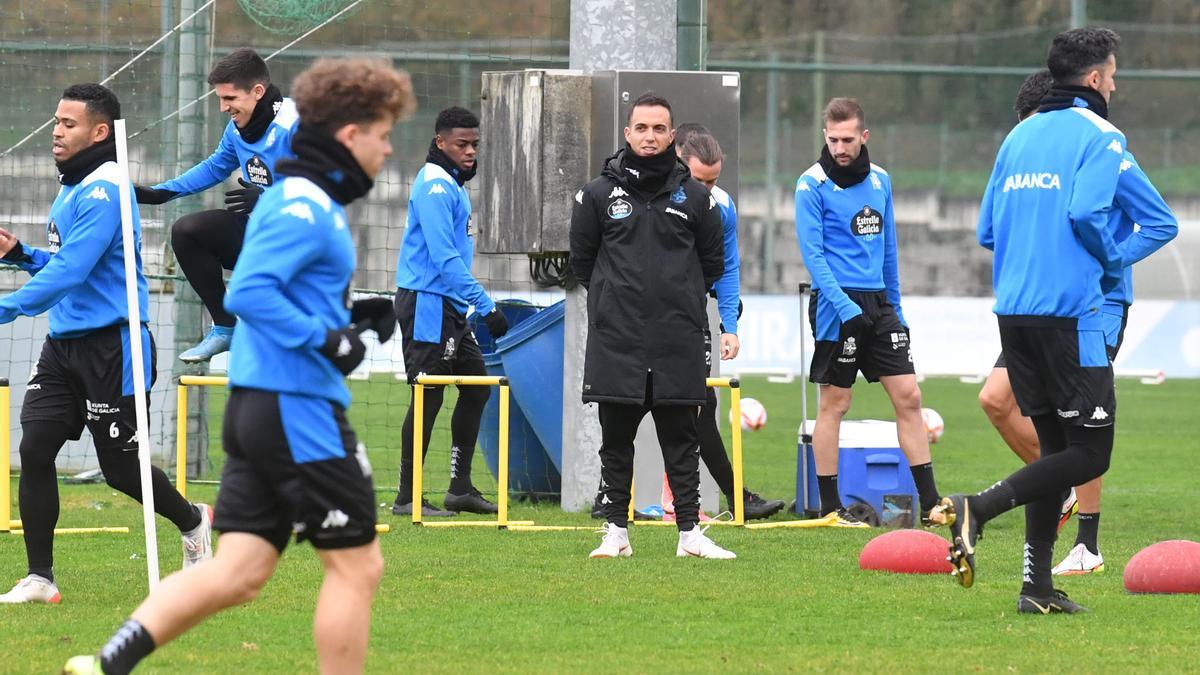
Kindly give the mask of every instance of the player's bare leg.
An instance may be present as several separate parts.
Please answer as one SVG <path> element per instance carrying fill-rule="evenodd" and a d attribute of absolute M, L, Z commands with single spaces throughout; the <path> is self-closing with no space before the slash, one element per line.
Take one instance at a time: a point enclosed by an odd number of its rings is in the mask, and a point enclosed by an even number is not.
<path fill-rule="evenodd" d="M 320 666 L 320 672 L 326 674 L 363 672 L 367 652 L 372 600 L 383 574 L 384 563 L 377 538 L 366 545 L 343 549 L 327 549 L 317 551 L 325 568 L 325 575 L 318 599 L 314 620 L 314 635 Z"/>
<path fill-rule="evenodd" d="M 922 415 L 922 398 L 915 374 L 881 376 L 880 381 L 893 406 L 896 419 L 898 442 L 907 459 L 919 497 L 919 515 L 921 523 L 927 526 L 949 525 L 949 516 L 937 508 L 941 499 L 935 480 L 927 430 Z"/>
<path fill-rule="evenodd" d="M 1031 420 L 1021 414 L 1011 387 L 1007 368 L 994 368 L 979 395 L 980 406 L 1008 446 L 1025 463 L 1029 463 L 1041 457 L 1037 436 Z"/>

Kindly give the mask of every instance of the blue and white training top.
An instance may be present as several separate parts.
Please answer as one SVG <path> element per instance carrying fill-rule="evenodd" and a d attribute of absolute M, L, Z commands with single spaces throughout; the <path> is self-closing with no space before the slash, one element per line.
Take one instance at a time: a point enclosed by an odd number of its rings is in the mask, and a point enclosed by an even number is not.
<path fill-rule="evenodd" d="M 22 287 L 0 299 L 0 323 L 8 323 L 20 316 L 36 316 L 49 310 L 49 335 L 53 338 L 79 337 L 97 329 L 128 321 L 121 219 L 117 186 L 124 178 L 116 162 L 110 161 L 101 165 L 76 185 L 63 185 L 52 205 L 47 225 L 48 249 L 41 249 L 21 244 L 26 260 L 16 264 L 33 276 Z M 142 274 L 140 221 L 138 208 L 133 199 L 133 185 L 129 182 L 141 323 L 147 323 L 149 301 L 147 281 Z"/>
<path fill-rule="evenodd" d="M 718 310 L 724 333 L 737 334 L 738 309 L 740 302 L 740 260 L 738 248 L 737 217 L 736 207 L 730 195 L 718 186 L 713 186 L 711 193 L 719 208 L 723 225 L 724 255 L 725 266 L 723 274 L 714 285 L 718 303 Z"/>
<path fill-rule="evenodd" d="M 481 315 L 488 315 L 496 306 L 473 276 L 471 270 L 474 250 L 473 233 L 470 226 L 472 206 L 467 192 L 443 167 L 427 162 L 417 174 L 410 193 L 406 226 L 399 255 L 396 282 L 398 288 L 439 295 L 450 300 L 455 308 L 464 316 L 470 306 Z"/>
<path fill-rule="evenodd" d="M 241 176 L 246 182 L 265 188 L 275 183 L 275 166 L 280 159 L 290 159 L 296 157 L 291 149 L 291 141 L 300 120 L 293 99 L 284 97 L 267 132 L 254 143 L 247 143 L 241 136 L 234 122 L 230 120 L 225 129 L 217 148 L 209 157 L 177 177 L 155 185 L 154 189 L 171 191 L 177 193 L 172 199 L 201 192 L 226 180 L 234 170 L 240 168 Z"/>
<path fill-rule="evenodd" d="M 1083 318 L 1095 315 L 1103 303 L 1104 292 L 1116 286 L 1124 270 L 1109 220 L 1122 161 L 1125 157 L 1125 136 L 1113 124 L 1083 106 L 1034 114 L 1012 129 L 1001 146 L 982 201 L 977 233 L 981 246 L 994 250 L 993 281 L 996 298 L 994 313 L 1001 315 Z"/>
<path fill-rule="evenodd" d="M 1124 268 L 1121 281 L 1105 295 L 1105 304 L 1126 306 L 1133 303 L 1132 266 L 1152 254 L 1174 238 L 1178 232 L 1177 220 L 1170 208 L 1146 175 L 1131 153 L 1125 152 L 1120 167 L 1114 202 L 1115 207 L 1110 214 L 1110 227 Z"/>
<path fill-rule="evenodd" d="M 324 398 L 347 408 L 351 396 L 344 377 L 331 361 L 317 351 L 325 342 L 327 331 L 344 328 L 350 324 L 349 291 L 357 257 L 344 208 L 309 179 L 288 176 L 262 195 L 248 222 L 243 247 L 228 288 L 223 306 L 238 317 L 230 352 L 229 379 L 231 386 Z"/>
<path fill-rule="evenodd" d="M 816 162 L 797 180 L 795 195 L 795 217 L 797 236 L 805 264 L 812 277 L 813 288 L 820 291 L 819 302 L 832 304 L 840 321 L 845 322 L 862 313 L 862 309 L 846 295 L 845 290 L 868 291 L 885 291 L 902 324 L 907 325 L 901 307 L 895 225 L 890 176 L 879 166 L 871 164 L 867 178 L 845 190 L 829 179 L 820 164 Z"/>

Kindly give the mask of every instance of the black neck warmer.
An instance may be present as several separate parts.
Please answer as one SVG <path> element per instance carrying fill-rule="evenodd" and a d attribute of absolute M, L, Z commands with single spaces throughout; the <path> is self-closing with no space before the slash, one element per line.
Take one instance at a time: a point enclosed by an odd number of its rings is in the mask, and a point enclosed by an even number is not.
<path fill-rule="evenodd" d="M 662 190 L 678 162 L 678 158 L 674 143 L 668 145 L 667 149 L 656 155 L 645 157 L 637 155 L 627 142 L 622 156 L 620 169 L 625 180 L 633 187 L 648 197 L 652 197 Z"/>
<path fill-rule="evenodd" d="M 110 132 L 109 137 L 102 141 L 86 148 L 67 160 L 56 163 L 59 174 L 59 182 L 65 185 L 76 185 L 105 162 L 116 161 L 116 149 L 115 140 Z"/>
<path fill-rule="evenodd" d="M 1107 119 L 1108 107 L 1102 95 L 1097 91 L 1089 87 L 1076 85 L 1063 85 L 1055 84 L 1041 102 L 1037 112 L 1046 112 L 1065 109 L 1072 107 L 1083 107 L 1087 108 L 1101 117 Z"/>
<path fill-rule="evenodd" d="M 437 147 L 436 138 L 430 142 L 431 144 L 427 154 L 426 162 L 434 164 L 441 167 L 454 178 L 457 183 L 461 186 L 472 179 L 475 176 L 478 165 L 478 157 L 470 169 L 462 169 L 445 154 L 442 150 Z"/>
<path fill-rule="evenodd" d="M 298 158 L 291 160 L 280 160 L 277 165 L 277 174 L 307 178 L 316 184 L 341 205 L 345 205 L 366 194 L 373 185 L 373 180 L 366 174 L 347 148 L 327 132 L 300 124 L 292 140 L 292 149 Z"/>
<path fill-rule="evenodd" d="M 839 166 L 828 150 L 828 146 L 824 145 L 818 162 L 828 177 L 839 187 L 847 189 L 863 181 L 868 175 L 870 171 L 870 161 L 867 147 L 864 143 L 861 147 L 859 155 L 846 167 Z"/>
<path fill-rule="evenodd" d="M 257 103 L 245 127 L 237 128 L 238 133 L 246 143 L 255 143 L 265 135 L 275 117 L 283 100 L 281 92 L 273 83 L 266 87 L 264 95 Z"/>

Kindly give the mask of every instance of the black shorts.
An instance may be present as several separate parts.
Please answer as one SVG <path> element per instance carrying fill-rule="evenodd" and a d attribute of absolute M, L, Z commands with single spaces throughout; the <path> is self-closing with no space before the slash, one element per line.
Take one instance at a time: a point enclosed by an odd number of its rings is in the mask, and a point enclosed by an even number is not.
<path fill-rule="evenodd" d="M 1030 417 L 1054 413 L 1062 422 L 1072 425 L 1098 427 L 1115 423 L 1116 405 L 1112 369 L 1104 342 L 1103 329 L 1080 329 L 1075 320 L 1046 317 L 1021 317 L 1001 316 L 999 323 L 1003 353 L 1014 395 L 1023 415 Z"/>
<path fill-rule="evenodd" d="M 851 335 L 838 321 L 838 340 L 817 340 L 811 364 L 809 380 L 815 383 L 851 388 L 860 370 L 868 382 L 876 382 L 883 376 L 915 374 L 910 348 L 909 332 L 900 321 L 896 312 L 883 291 L 875 292 L 846 291 L 848 296 L 860 307 L 873 324 L 867 331 Z M 814 335 L 818 334 L 818 322 L 832 320 L 818 314 L 833 311 L 831 306 L 819 308 L 819 292 L 814 290 L 809 305 L 809 319 Z"/>
<path fill-rule="evenodd" d="M 369 544 L 375 537 L 376 511 L 370 465 L 341 407 L 325 399 L 236 387 L 228 396 L 222 435 L 226 456 L 215 511 L 214 529 L 224 532 L 241 532 L 261 536 L 282 552 L 294 531 L 297 542 L 310 541 L 316 549 L 337 549 Z"/>
<path fill-rule="evenodd" d="M 1104 321 L 1104 330 L 1106 351 L 1110 362 L 1115 362 L 1120 350 L 1128 320 L 1128 305 L 1123 305 L 1119 311 L 1112 311 L 1116 308 L 1106 304 L 1101 310 Z M 994 368 L 1003 369 L 1008 367 L 1002 350 L 995 363 Z"/>
<path fill-rule="evenodd" d="M 466 321 L 449 300 L 436 294 L 397 289 L 394 303 L 401 334 L 405 369 L 410 383 L 414 382 L 417 375 L 486 375 L 481 351 Z"/>
<path fill-rule="evenodd" d="M 50 421 L 64 424 L 70 429 L 69 438 L 79 440 L 86 425 L 97 449 L 131 449 L 137 447 L 131 348 L 127 323 L 102 328 L 77 338 L 47 338 L 29 381 L 20 416 L 21 422 Z M 156 378 L 155 345 L 150 330 L 142 328 L 144 374 L 148 379 L 147 392 Z"/>

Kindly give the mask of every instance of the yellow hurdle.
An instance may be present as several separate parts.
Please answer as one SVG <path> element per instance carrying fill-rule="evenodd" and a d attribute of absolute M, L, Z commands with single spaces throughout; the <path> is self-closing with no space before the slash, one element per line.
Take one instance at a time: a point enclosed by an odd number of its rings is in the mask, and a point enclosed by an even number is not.
<path fill-rule="evenodd" d="M 177 411 L 176 486 L 180 494 L 186 497 L 187 482 L 186 469 L 188 390 L 188 386 L 227 386 L 228 378 L 224 376 L 205 376 L 185 375 L 180 377 L 177 387 Z"/>
<path fill-rule="evenodd" d="M 510 390 L 506 376 L 461 376 L 419 375 L 413 387 L 413 435 L 412 524 L 430 527 L 495 527 L 499 529 L 508 529 L 510 525 L 530 526 L 533 521 L 510 521 L 508 517 L 509 425 Z M 427 523 L 423 521 L 422 511 L 423 495 L 423 454 L 422 449 L 425 441 L 423 429 L 425 388 L 429 386 L 499 386 L 499 427 L 497 520 L 448 521 Z"/>
<path fill-rule="evenodd" d="M 20 526 L 19 522 L 15 523 L 11 520 L 11 459 L 10 416 L 11 392 L 7 378 L 0 378 L 0 532 L 5 532 Z"/>

